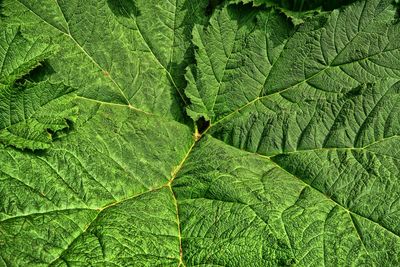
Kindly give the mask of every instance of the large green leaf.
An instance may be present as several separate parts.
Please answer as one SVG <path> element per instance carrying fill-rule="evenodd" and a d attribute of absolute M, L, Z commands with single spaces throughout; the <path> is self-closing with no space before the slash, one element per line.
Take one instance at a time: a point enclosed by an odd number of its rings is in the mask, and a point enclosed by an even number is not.
<path fill-rule="evenodd" d="M 96 101 L 129 105 L 142 110 L 178 120 L 183 120 L 182 107 L 186 100 L 183 93 L 185 82 L 182 74 L 193 53 L 190 48 L 191 29 L 194 23 L 204 23 L 206 2 L 201 0 L 193 1 L 180 0 L 176 1 L 165 1 L 95 0 L 90 1 L 52 0 L 35 1 L 31 0 L 6 0 L 4 4 L 4 14 L 8 16 L 9 24 L 24 24 L 23 31 L 32 35 L 50 36 L 53 42 L 60 45 L 60 53 L 49 60 L 53 74 L 50 79 L 54 82 L 61 82 L 78 89 L 80 96 Z"/>
<path fill-rule="evenodd" d="M 219 5 L 207 19 L 207 1 L 195 0 L 162 1 L 120 0 L 83 1 L 49 0 L 44 1 L 4 0 L 0 25 L 5 27 L 0 42 L 0 106 L 0 266 L 400 266 L 400 260 L 400 27 L 397 10 L 390 0 L 365 0 L 309 19 L 301 25 L 294 26 L 290 18 L 271 7 L 234 4 Z M 19 139 L 4 134 L 10 128 Z M 51 138 L 42 143 L 43 133 L 51 134 Z M 196 126 L 187 119 L 184 109 Z"/>
<path fill-rule="evenodd" d="M 256 252 L 248 253 L 248 261 L 260 266 L 277 264 L 274 260 L 290 258 L 300 266 L 373 266 L 377 265 L 396 266 L 400 264 L 399 191 L 398 181 L 399 169 L 398 155 L 400 126 L 399 85 L 400 45 L 400 26 L 395 20 L 396 11 L 389 1 L 364 1 L 340 11 L 334 11 L 327 17 L 318 17 L 300 27 L 294 27 L 273 10 L 254 13 L 254 9 L 245 10 L 241 7 L 231 6 L 216 12 L 208 27 L 195 27 L 194 32 L 194 43 L 198 48 L 196 55 L 197 65 L 188 72 L 189 85 L 186 92 L 193 102 L 188 111 L 195 120 L 202 116 L 211 121 L 208 133 L 227 144 L 255 154 L 247 157 L 265 161 L 264 165 L 241 160 L 237 164 L 230 156 L 237 152 L 239 158 L 245 157 L 246 153 L 229 151 L 220 155 L 209 165 L 205 162 L 197 162 L 184 177 L 184 199 L 188 199 L 189 207 L 222 201 L 246 209 L 253 216 L 251 222 L 264 222 L 275 253 L 265 252 L 268 256 L 260 257 Z M 259 249 L 266 242 L 256 233 L 260 240 L 258 247 L 252 238 L 244 238 L 246 244 L 229 236 L 222 247 L 232 246 L 231 251 L 254 245 Z M 233 266 L 241 264 L 243 259 L 229 260 L 222 254 L 215 254 L 215 261 Z M 220 224 L 237 227 L 233 215 Z M 206 256 L 193 256 L 192 262 L 206 262 Z M 207 247 L 200 250 L 206 255 L 217 248 Z M 216 59 L 212 51 L 221 51 Z M 199 244 L 189 242 L 190 246 L 198 248 Z M 283 250 L 290 255 L 275 254 Z M 238 231 L 242 234 L 253 233 L 249 231 Z M 255 226 L 253 231 L 259 231 L 260 226 Z M 199 230 L 195 236 L 205 234 Z M 177 185 L 183 181 L 177 178 Z"/>

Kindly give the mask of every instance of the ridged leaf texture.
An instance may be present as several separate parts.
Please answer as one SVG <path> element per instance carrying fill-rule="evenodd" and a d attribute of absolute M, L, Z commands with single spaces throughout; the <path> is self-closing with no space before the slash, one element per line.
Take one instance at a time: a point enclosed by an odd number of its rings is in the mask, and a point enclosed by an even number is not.
<path fill-rule="evenodd" d="M 268 1 L 141 0 L 2 0 L 0 24 L 0 266 L 244 266 L 400 266 L 400 28 L 398 7 L 390 0 L 363 0 L 322 12 L 311 10 L 323 4 L 319 1 L 302 1 L 312 13 L 286 9 L 285 1 Z"/>
<path fill-rule="evenodd" d="M 55 134 L 60 131 L 69 128 L 68 122 L 74 122 L 78 111 L 73 102 L 73 96 L 70 94 L 73 90 L 61 84 L 53 84 L 45 81 L 40 83 L 33 83 L 27 82 L 20 84 L 17 80 L 21 78 L 31 70 L 39 65 L 41 61 L 53 53 L 54 48 L 39 39 L 33 40 L 29 40 L 23 37 L 18 28 L 13 27 L 4 29 L 1 33 L 0 50 L 0 61 L 2 62 L 0 71 L 0 143 L 6 146 L 13 146 L 16 148 L 33 150 L 49 148 Z"/>

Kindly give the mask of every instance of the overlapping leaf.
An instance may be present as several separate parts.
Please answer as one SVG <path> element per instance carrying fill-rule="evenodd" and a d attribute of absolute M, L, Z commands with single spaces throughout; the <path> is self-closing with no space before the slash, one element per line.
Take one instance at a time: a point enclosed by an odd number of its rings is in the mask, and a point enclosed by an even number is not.
<path fill-rule="evenodd" d="M 55 134 L 62 130 L 69 128 L 69 124 L 75 121 L 78 111 L 73 102 L 73 95 L 69 94 L 74 90 L 61 84 L 52 84 L 48 82 L 18 84 L 17 80 L 25 74 L 40 64 L 40 62 L 52 54 L 54 49 L 39 39 L 33 40 L 29 40 L 23 37 L 17 28 L 7 28 L 1 32 L 2 38 L 0 57 L 1 64 L 0 73 L 0 143 L 5 145 L 23 149 L 27 148 L 32 150 L 49 148 L 51 142 Z"/>

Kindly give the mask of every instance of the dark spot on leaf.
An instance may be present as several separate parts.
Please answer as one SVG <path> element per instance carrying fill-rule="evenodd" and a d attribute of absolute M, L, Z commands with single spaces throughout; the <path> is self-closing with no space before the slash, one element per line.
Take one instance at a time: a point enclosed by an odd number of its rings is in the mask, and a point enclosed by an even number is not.
<path fill-rule="evenodd" d="M 136 5 L 135 1 L 131 0 L 107 0 L 107 3 L 110 9 L 116 16 L 120 16 L 128 18 L 140 16 L 140 12 Z"/>
<path fill-rule="evenodd" d="M 26 74 L 15 81 L 15 84 L 23 84 L 27 81 L 34 82 L 39 82 L 44 80 L 50 75 L 55 73 L 55 71 L 48 61 L 46 60 L 40 62 L 37 66 Z"/>
<path fill-rule="evenodd" d="M 399 94 L 400 92 L 400 82 L 396 82 L 396 83 L 392 85 L 393 92 L 396 94 Z"/>
<path fill-rule="evenodd" d="M 210 122 L 204 119 L 206 118 L 203 117 L 199 118 L 196 122 L 197 128 L 200 135 L 204 133 L 209 127 L 210 126 Z"/>
<path fill-rule="evenodd" d="M 345 97 L 355 97 L 359 96 L 363 94 L 369 89 L 370 89 L 375 85 L 372 83 L 364 83 L 352 89 L 345 94 Z"/>
<path fill-rule="evenodd" d="M 282 239 L 278 239 L 277 242 L 278 242 L 278 246 L 281 248 L 287 249 L 288 248 L 288 244 L 287 244 L 286 240 Z"/>
<path fill-rule="evenodd" d="M 358 86 L 352 89 L 345 94 L 345 97 L 355 97 L 361 95 L 361 94 L 363 90 L 363 86 L 361 85 L 359 86 Z"/>

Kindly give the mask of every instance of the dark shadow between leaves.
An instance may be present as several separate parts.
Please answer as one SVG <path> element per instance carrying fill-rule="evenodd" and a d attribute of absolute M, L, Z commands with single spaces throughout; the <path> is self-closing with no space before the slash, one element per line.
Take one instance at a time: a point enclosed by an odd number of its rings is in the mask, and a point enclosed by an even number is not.
<path fill-rule="evenodd" d="M 196 123 L 198 132 L 201 136 L 210 126 L 210 121 L 205 120 L 205 118 L 204 117 L 200 117 L 197 121 Z"/>
<path fill-rule="evenodd" d="M 211 16 L 213 12 L 216 8 L 219 5 L 224 1 L 222 0 L 209 0 L 209 3 L 207 7 L 205 12 L 206 16 Z"/>
<path fill-rule="evenodd" d="M 323 10 L 330 11 L 341 7 L 344 6 L 352 4 L 354 2 L 356 2 L 356 0 L 330 0 L 328 1 L 318 1 L 323 4 L 322 5 Z"/>
<path fill-rule="evenodd" d="M 3 0 L 0 0 L 0 21 L 1 19 L 1 18 L 5 17 L 3 13 L 3 7 L 4 3 Z"/>
<path fill-rule="evenodd" d="M 279 0 L 281 1 L 277 1 L 277 6 L 290 10 L 295 11 L 301 12 L 304 11 L 309 11 L 314 9 L 321 8 L 325 11 L 330 11 L 352 3 L 358 0 Z"/>
<path fill-rule="evenodd" d="M 51 75 L 55 73 L 55 71 L 48 61 L 46 60 L 45 60 L 39 63 L 41 64 L 39 65 L 23 76 L 15 81 L 15 84 L 23 84 L 27 81 L 34 82 L 39 82 L 44 80 Z"/>
<path fill-rule="evenodd" d="M 276 6 L 289 10 L 298 12 L 309 11 L 315 9 L 321 8 L 325 11 L 330 11 L 352 3 L 358 0 L 278 0 L 274 1 L 268 1 Z M 209 4 L 206 13 L 209 17 L 217 7 L 225 2 L 224 0 L 209 0 Z"/>
<path fill-rule="evenodd" d="M 400 21 L 400 0 L 393 0 L 393 4 L 396 8 L 395 23 L 399 23 Z"/>
<path fill-rule="evenodd" d="M 52 137 L 54 143 L 55 140 L 56 141 L 61 138 L 67 135 L 71 132 L 75 130 L 75 124 L 72 120 L 68 119 L 65 119 L 65 121 L 67 125 L 68 126 L 63 129 L 58 131 L 52 131 L 49 129 L 47 130 Z"/>

